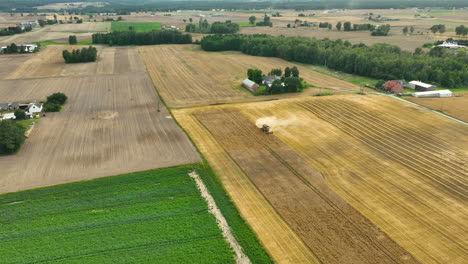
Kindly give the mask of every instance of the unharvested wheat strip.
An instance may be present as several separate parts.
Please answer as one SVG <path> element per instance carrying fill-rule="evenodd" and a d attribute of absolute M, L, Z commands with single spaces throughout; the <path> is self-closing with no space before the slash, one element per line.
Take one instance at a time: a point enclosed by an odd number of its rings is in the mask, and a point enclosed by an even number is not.
<path fill-rule="evenodd" d="M 278 215 L 271 206 L 259 192 L 253 184 L 212 137 L 192 115 L 194 109 L 183 109 L 174 111 L 174 115 L 180 124 L 184 127 L 213 167 L 218 176 L 242 215 L 256 233 L 264 246 L 277 263 L 319 263 L 318 260 L 284 221 Z"/>
<path fill-rule="evenodd" d="M 197 187 L 201 193 L 202 197 L 204 198 L 208 205 L 209 212 L 214 215 L 217 221 L 218 225 L 222 231 L 224 237 L 234 251 L 235 255 L 236 263 L 239 264 L 250 264 L 251 262 L 249 258 L 245 255 L 240 245 L 232 233 L 228 223 L 217 206 L 214 199 L 209 193 L 207 188 L 196 171 L 189 173 L 190 177 L 195 180 Z"/>

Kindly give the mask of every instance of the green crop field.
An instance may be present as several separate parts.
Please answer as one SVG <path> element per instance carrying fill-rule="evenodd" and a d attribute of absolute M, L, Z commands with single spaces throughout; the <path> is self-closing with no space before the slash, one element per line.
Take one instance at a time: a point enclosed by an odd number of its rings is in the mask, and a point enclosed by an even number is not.
<path fill-rule="evenodd" d="M 159 30 L 163 23 L 155 22 L 112 22 L 111 25 L 111 30 L 114 31 L 128 31 L 130 27 L 134 27 L 132 28 L 137 32 L 150 32 L 154 30 Z"/>
<path fill-rule="evenodd" d="M 250 24 L 250 22 L 248 21 L 243 21 L 241 22 L 234 22 L 237 24 L 241 27 L 255 27 L 255 24 Z"/>
<path fill-rule="evenodd" d="M 0 249 L 1 263 L 190 263 L 234 263 L 233 253 L 217 225 L 214 216 L 210 213 L 193 180 L 186 174 L 199 164 L 173 168 L 169 168 L 104 178 L 93 180 L 0 195 Z"/>

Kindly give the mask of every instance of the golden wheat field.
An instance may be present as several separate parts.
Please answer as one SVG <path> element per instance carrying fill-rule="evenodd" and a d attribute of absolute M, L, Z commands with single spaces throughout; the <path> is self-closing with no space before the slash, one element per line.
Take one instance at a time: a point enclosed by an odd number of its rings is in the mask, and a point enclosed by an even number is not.
<path fill-rule="evenodd" d="M 468 259 L 466 251 L 467 209 L 464 205 L 467 193 L 468 157 L 466 133 L 466 126 L 414 106 L 383 96 L 339 95 L 319 98 L 299 98 L 276 101 L 204 107 L 175 110 L 175 116 L 213 166 L 241 211 L 273 256 L 283 256 L 285 249 L 273 246 L 283 238 L 272 235 L 277 233 L 256 224 L 269 221 L 273 218 L 264 213 L 257 213 L 251 208 L 269 203 L 281 218 L 277 224 L 287 223 L 295 235 L 299 236 L 316 260 L 326 263 L 342 263 L 350 259 L 354 263 L 392 263 L 465 263 Z M 269 123 L 275 132 L 271 135 L 265 135 L 257 128 L 263 123 Z M 245 197 L 241 194 L 247 191 L 260 193 L 262 198 Z M 288 251 L 288 256 L 300 258 L 303 251 Z M 245 185 L 238 182 L 245 178 L 249 179 Z M 360 252 L 357 256 L 351 248 Z"/>
<path fill-rule="evenodd" d="M 289 94 L 270 96 L 254 96 L 239 85 L 247 76 L 247 69 L 252 68 L 257 68 L 267 73 L 274 68 L 282 68 L 297 65 L 277 58 L 257 57 L 242 54 L 238 52 L 232 52 L 212 53 L 203 51 L 194 45 L 160 45 L 156 46 L 139 47 L 140 53 L 145 61 L 147 69 L 153 81 L 156 88 L 169 106 L 178 108 L 182 107 L 206 105 L 210 104 L 265 100 L 289 97 L 305 96 L 320 92 L 318 89 L 308 89 L 302 93 Z M 355 92 L 359 90 L 358 86 L 331 76 L 319 73 L 304 66 L 298 66 L 301 77 L 309 83 L 319 87 L 324 87 L 346 92 Z"/>

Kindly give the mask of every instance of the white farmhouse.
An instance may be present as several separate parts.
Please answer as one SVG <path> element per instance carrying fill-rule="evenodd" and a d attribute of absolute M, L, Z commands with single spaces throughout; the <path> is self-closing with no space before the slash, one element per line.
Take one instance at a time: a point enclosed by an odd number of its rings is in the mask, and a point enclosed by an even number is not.
<path fill-rule="evenodd" d="M 36 114 L 42 112 L 43 108 L 43 105 L 40 103 L 30 103 L 27 109 L 26 110 L 26 115 L 31 116 L 31 117 Z"/>
<path fill-rule="evenodd" d="M 460 45 L 456 42 L 445 41 L 441 44 L 437 46 L 440 47 L 452 49 L 466 48 L 465 47 L 464 45 Z"/>

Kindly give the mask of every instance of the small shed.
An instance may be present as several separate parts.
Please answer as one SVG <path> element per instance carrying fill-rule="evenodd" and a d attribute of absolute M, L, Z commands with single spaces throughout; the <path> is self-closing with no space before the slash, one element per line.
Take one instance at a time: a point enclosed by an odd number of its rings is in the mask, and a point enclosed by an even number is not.
<path fill-rule="evenodd" d="M 395 81 L 387 81 L 383 86 L 385 91 L 389 91 L 394 93 L 395 94 L 399 94 L 404 92 L 404 88 L 403 85 Z"/>
<path fill-rule="evenodd" d="M 244 87 L 252 91 L 253 91 L 253 92 L 258 90 L 259 86 L 258 84 L 254 82 L 249 79 L 244 79 L 242 83 Z"/>
<path fill-rule="evenodd" d="M 410 83 L 409 81 L 409 86 L 407 86 L 411 89 L 414 89 L 420 91 L 434 91 L 436 87 L 436 86 L 429 84 L 424 83 L 419 81 L 411 81 Z"/>
<path fill-rule="evenodd" d="M 432 91 L 418 92 L 412 93 L 412 96 L 420 98 L 443 97 L 452 97 L 453 95 L 453 93 L 449 90 L 438 90 L 436 91 Z"/>
<path fill-rule="evenodd" d="M 14 113 L 7 113 L 3 114 L 2 120 L 16 119 L 16 117 Z"/>

